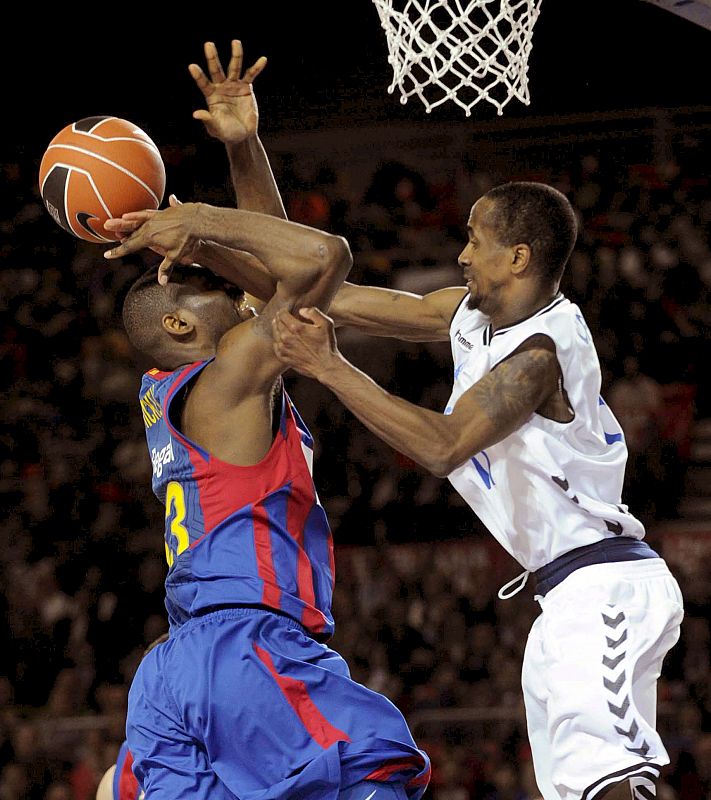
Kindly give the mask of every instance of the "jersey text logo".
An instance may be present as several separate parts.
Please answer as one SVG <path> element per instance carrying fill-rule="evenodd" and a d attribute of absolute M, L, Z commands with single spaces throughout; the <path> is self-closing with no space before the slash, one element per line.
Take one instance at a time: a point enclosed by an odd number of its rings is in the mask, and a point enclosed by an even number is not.
<path fill-rule="evenodd" d="M 163 415 L 160 403 L 155 396 L 155 387 L 151 386 L 140 400 L 140 405 L 145 425 L 148 429 L 154 424 L 161 419 Z"/>
<path fill-rule="evenodd" d="M 161 449 L 153 448 L 151 452 L 151 459 L 153 466 L 153 474 L 159 479 L 162 475 L 164 465 L 174 461 L 173 443 L 171 439 L 167 445 Z"/>
<path fill-rule="evenodd" d="M 459 328 L 455 334 L 455 338 L 458 343 L 467 350 L 471 350 L 473 346 L 471 342 L 470 342 L 461 334 Z"/>

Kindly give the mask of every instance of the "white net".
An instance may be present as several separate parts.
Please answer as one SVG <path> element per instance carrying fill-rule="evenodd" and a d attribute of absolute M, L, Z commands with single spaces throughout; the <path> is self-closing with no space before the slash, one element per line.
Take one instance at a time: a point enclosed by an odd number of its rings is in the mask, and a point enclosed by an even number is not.
<path fill-rule="evenodd" d="M 494 105 L 500 116 L 509 100 L 516 98 L 526 105 L 530 103 L 527 72 L 534 26 L 538 18 L 542 0 L 373 0 L 386 34 L 393 80 L 388 90 L 391 94 L 398 87 L 403 105 L 413 95 L 417 95 L 425 106 L 428 113 L 441 104 L 450 101 L 462 107 L 468 117 L 475 103 L 485 100 Z"/>

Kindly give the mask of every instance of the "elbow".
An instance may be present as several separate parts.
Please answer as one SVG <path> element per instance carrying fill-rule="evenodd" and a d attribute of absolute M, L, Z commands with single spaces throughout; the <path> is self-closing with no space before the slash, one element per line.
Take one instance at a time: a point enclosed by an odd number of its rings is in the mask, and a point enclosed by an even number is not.
<path fill-rule="evenodd" d="M 310 298 L 327 295 L 332 296 L 352 267 L 353 259 L 350 247 L 346 239 L 340 236 L 319 232 L 318 236 L 313 240 L 298 260 L 298 268 L 281 278 L 294 291 Z M 311 298 L 306 304 L 316 302 Z"/>
<path fill-rule="evenodd" d="M 450 460 L 443 459 L 441 460 L 432 460 L 426 467 L 430 473 L 436 477 L 444 479 L 448 477 L 458 464 Z"/>
<path fill-rule="evenodd" d="M 434 462 L 426 466 L 427 470 L 433 475 L 438 478 L 444 479 L 447 478 L 451 470 L 448 469 L 444 462 Z"/>
<path fill-rule="evenodd" d="M 430 473 L 439 478 L 444 478 L 448 477 L 450 473 L 466 460 L 456 454 L 453 447 L 449 446 L 443 441 L 437 446 L 432 448 L 423 461 L 423 465 Z"/>
<path fill-rule="evenodd" d="M 292 294 L 297 305 L 304 306 L 314 305 L 327 312 L 330 303 L 352 266 L 353 260 L 350 248 L 346 239 L 339 236 L 322 233 L 315 244 L 315 251 L 311 247 L 302 258 L 298 268 L 288 275 L 283 276 L 282 280 L 287 292 Z"/>
<path fill-rule="evenodd" d="M 353 256 L 348 242 L 344 237 L 335 235 L 324 235 L 324 238 L 319 245 L 319 260 L 323 273 L 330 275 L 337 276 L 342 281 L 349 272 L 353 264 Z"/>
<path fill-rule="evenodd" d="M 456 469 L 469 460 L 478 450 L 459 441 L 449 441 L 444 437 L 440 437 L 438 445 L 430 450 L 427 459 L 422 465 L 438 478 L 446 478 Z"/>

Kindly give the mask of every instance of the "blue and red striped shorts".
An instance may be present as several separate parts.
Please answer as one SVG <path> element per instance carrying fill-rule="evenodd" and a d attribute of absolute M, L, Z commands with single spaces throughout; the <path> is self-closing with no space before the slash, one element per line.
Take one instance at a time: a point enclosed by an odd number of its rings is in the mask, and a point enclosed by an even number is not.
<path fill-rule="evenodd" d="M 280 800 L 297 797 L 301 800 L 335 800 L 341 790 L 367 779 L 401 785 L 410 800 L 420 800 L 431 774 L 428 756 L 416 746 L 403 715 L 389 699 L 352 680 L 345 660 L 331 648 L 314 640 L 297 621 L 263 609 L 229 607 L 190 620 L 143 658 L 130 688 L 126 736 L 134 761 L 134 771 L 150 800 Z"/>

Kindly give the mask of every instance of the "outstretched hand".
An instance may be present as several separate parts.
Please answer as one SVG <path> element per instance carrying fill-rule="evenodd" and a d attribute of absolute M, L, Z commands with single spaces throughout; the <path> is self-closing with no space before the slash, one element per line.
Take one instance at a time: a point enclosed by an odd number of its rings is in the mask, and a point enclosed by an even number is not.
<path fill-rule="evenodd" d="M 108 259 L 116 259 L 147 248 L 164 257 L 158 269 L 158 282 L 162 285 L 167 284 L 175 263 L 188 264 L 194 263 L 197 251 L 202 242 L 197 232 L 198 203 L 181 204 L 172 194 L 169 208 L 162 210 L 148 210 L 126 213 L 120 218 L 106 220 L 105 229 L 120 233 L 120 244 L 106 251 L 103 256 Z"/>
<path fill-rule="evenodd" d="M 332 319 L 315 307 L 299 309 L 299 319 L 283 309 L 278 312 L 272 322 L 275 354 L 282 362 L 308 377 L 320 380 L 330 368 L 342 358 L 337 346 L 335 327 Z"/>
<path fill-rule="evenodd" d="M 146 221 L 155 214 L 158 213 L 158 209 L 147 209 L 138 211 L 124 213 L 120 218 L 110 218 L 105 222 L 104 227 L 107 230 L 117 234 L 117 240 L 122 241 L 135 231 Z M 181 204 L 176 195 L 172 194 L 169 197 L 169 206 L 173 207 Z M 150 248 L 162 255 L 165 254 L 154 248 Z"/>
<path fill-rule="evenodd" d="M 236 144 L 257 134 L 258 122 L 258 109 L 253 90 L 252 83 L 268 63 L 266 57 L 261 57 L 241 76 L 243 56 L 242 43 L 238 40 L 233 40 L 231 56 L 226 75 L 217 53 L 217 48 L 213 42 L 205 42 L 204 48 L 209 78 L 200 66 L 194 63 L 189 65 L 189 71 L 206 100 L 208 109 L 195 110 L 192 117 L 203 122 L 209 134 L 226 144 Z"/>

